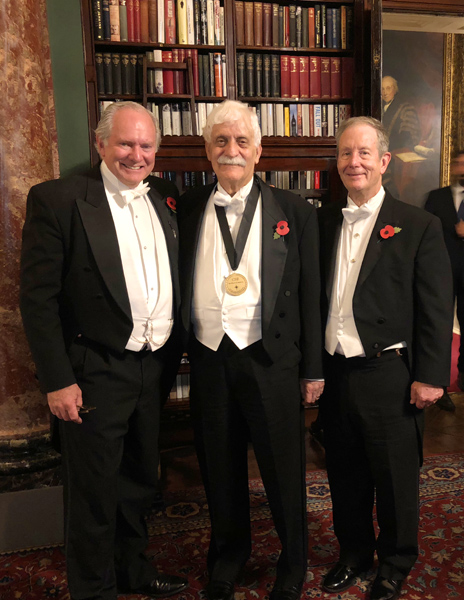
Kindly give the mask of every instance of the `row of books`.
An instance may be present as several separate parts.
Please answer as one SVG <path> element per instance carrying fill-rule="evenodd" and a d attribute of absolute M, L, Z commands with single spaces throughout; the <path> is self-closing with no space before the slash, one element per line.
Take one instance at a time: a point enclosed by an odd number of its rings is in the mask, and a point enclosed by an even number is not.
<path fill-rule="evenodd" d="M 265 97 L 330 99 L 351 98 L 353 90 L 353 58 L 336 56 L 330 57 L 322 56 L 274 55 L 246 52 L 238 52 L 237 57 L 237 89 L 239 97 Z"/>
<path fill-rule="evenodd" d="M 276 3 L 237 1 L 235 5 L 236 39 L 238 46 L 251 46 L 309 48 L 322 48 L 348 50 L 353 48 L 353 7 L 344 5 L 337 7 L 329 7 L 324 4 L 319 4 L 309 7 L 304 7 L 292 4 L 288 5 L 280 5 Z"/>
<path fill-rule="evenodd" d="M 219 52 L 200 53 L 195 49 L 188 50 L 180 49 L 171 50 L 162 50 L 147 51 L 146 55 L 149 62 L 184 62 L 186 57 L 192 58 L 193 81 L 194 87 L 194 95 L 198 97 L 204 96 L 211 97 L 222 97 L 226 95 L 227 86 L 226 69 L 226 55 Z M 186 77 L 186 71 L 172 71 L 168 69 L 148 69 L 147 80 L 148 93 L 171 94 L 183 94 L 187 92 Z"/>
<path fill-rule="evenodd" d="M 327 182 L 328 175 L 327 171 L 315 170 L 307 170 L 305 171 L 257 171 L 256 174 L 264 181 L 269 184 L 281 189 L 294 190 L 322 190 L 327 188 Z"/>
<path fill-rule="evenodd" d="M 263 136 L 304 137 L 329 137 L 334 136 L 340 124 L 351 116 L 351 105 L 345 104 L 295 104 L 285 105 L 281 103 L 262 103 L 255 106 L 261 130 Z"/>
<path fill-rule="evenodd" d="M 95 52 L 95 58 L 98 95 L 142 95 L 143 68 L 143 54 L 113 53 L 107 53 Z"/>
<path fill-rule="evenodd" d="M 219 0 L 171 0 L 92 0 L 93 5 L 94 39 L 101 41 L 131 42 L 203 45 L 224 45 L 224 9 Z"/>

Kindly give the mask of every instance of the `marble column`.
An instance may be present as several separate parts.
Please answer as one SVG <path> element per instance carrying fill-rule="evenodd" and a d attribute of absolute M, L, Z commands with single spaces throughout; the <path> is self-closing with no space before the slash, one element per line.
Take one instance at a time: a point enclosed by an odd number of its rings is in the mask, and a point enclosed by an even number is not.
<path fill-rule="evenodd" d="M 45 484 L 58 460 L 58 456 L 51 450 L 49 440 L 49 413 L 44 396 L 40 393 L 34 367 L 23 331 L 18 305 L 19 265 L 22 226 L 24 221 L 27 192 L 32 185 L 58 176 L 58 158 L 46 6 L 46 0 L 4 0 L 0 5 L 0 63 L 2 67 L 0 109 L 0 309 L 1 336 L 0 341 L 0 477 L 0 492 Z"/>

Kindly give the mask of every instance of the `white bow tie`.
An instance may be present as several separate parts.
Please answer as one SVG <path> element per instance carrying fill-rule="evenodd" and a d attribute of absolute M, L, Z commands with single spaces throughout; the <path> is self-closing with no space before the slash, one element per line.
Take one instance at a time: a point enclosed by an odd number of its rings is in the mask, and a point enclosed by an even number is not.
<path fill-rule="evenodd" d="M 120 190 L 119 192 L 124 201 L 125 205 L 130 204 L 133 200 L 146 195 L 149 192 L 150 188 L 149 184 L 141 182 L 135 188 L 131 188 L 126 190 Z"/>
<path fill-rule="evenodd" d="M 238 215 L 242 214 L 244 210 L 245 201 L 246 197 L 242 197 L 241 193 L 239 191 L 232 197 L 228 194 L 223 193 L 217 190 L 214 195 L 213 200 L 215 205 L 225 207 L 230 207 L 232 212 Z"/>
<path fill-rule="evenodd" d="M 342 211 L 344 218 L 348 224 L 352 224 L 358 220 L 367 218 L 372 215 L 372 209 L 368 205 L 364 204 L 360 208 L 349 207 L 343 208 Z"/>

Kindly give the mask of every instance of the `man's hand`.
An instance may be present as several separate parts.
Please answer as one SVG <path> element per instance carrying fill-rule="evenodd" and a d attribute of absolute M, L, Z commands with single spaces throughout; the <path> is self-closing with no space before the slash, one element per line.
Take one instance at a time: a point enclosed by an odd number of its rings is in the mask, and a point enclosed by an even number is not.
<path fill-rule="evenodd" d="M 48 393 L 47 398 L 50 410 L 54 416 L 65 421 L 72 421 L 81 425 L 82 421 L 79 415 L 78 409 L 82 404 L 82 394 L 81 390 L 77 384 L 73 384 L 73 385 Z"/>
<path fill-rule="evenodd" d="M 303 399 L 302 402 L 303 406 L 308 407 L 318 401 L 323 391 L 324 387 L 324 381 L 311 381 L 300 379 L 300 385 L 301 395 Z"/>
<path fill-rule="evenodd" d="M 411 387 L 411 398 L 410 403 L 415 404 L 417 408 L 422 409 L 434 404 L 443 394 L 443 387 L 431 385 L 415 381 Z"/>
<path fill-rule="evenodd" d="M 464 237 L 464 221 L 460 220 L 455 226 L 456 234 L 460 237 Z"/>

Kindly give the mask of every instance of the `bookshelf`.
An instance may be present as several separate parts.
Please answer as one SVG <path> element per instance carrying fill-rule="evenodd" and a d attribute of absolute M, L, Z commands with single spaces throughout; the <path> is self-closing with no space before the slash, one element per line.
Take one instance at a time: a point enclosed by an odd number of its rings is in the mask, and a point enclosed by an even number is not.
<path fill-rule="evenodd" d="M 380 101 L 380 0 L 326 0 L 322 3 L 311 0 L 243 3 L 244 12 L 253 8 L 253 28 L 244 13 L 242 33 L 239 14 L 241 3 L 233 0 L 220 0 L 219 37 L 202 38 L 201 28 L 194 28 L 192 43 L 178 44 L 184 34 L 164 14 L 164 20 L 157 18 L 155 37 L 164 23 L 165 42 L 139 41 L 114 41 L 102 39 L 102 24 L 94 19 L 93 6 L 103 5 L 103 0 L 81 0 L 89 126 L 91 131 L 95 130 L 99 114 L 99 102 L 103 100 L 130 99 L 144 103 L 176 105 L 188 103 L 193 132 L 194 111 L 201 105 L 207 106 L 226 98 L 246 101 L 260 113 L 267 111 L 275 123 L 275 112 L 290 116 L 290 107 L 297 122 L 303 113 L 340 105 L 347 106 L 351 115 L 372 114 L 376 117 Z M 293 98 L 284 94 L 265 96 L 247 95 L 250 90 L 240 84 L 240 62 L 243 55 L 250 60 L 249 76 L 256 75 L 256 61 L 278 64 L 282 74 L 282 60 L 310 64 L 317 59 L 327 65 L 352 63 L 345 94 L 336 94 L 335 98 L 319 96 L 302 97 L 301 90 Z M 270 132 L 274 135 L 263 135 L 263 152 L 257 171 L 324 171 L 327 186 L 314 194 L 324 201 L 338 196 L 342 189 L 336 169 L 334 136 L 304 135 L 288 136 L 276 135 L 269 125 L 270 116 L 264 134 Z M 160 54 L 170 52 L 181 59 L 182 70 L 195 80 L 195 65 L 199 57 L 222 55 L 222 96 L 206 95 L 197 82 L 185 83 L 186 94 L 158 94 L 149 92 L 150 69 L 167 68 L 164 60 L 151 60 L 150 52 Z M 212 171 L 205 153 L 203 139 L 198 135 L 165 135 L 156 159 L 156 171 L 171 172 L 188 171 Z M 352 24 L 344 42 L 339 30 L 339 47 L 328 47 L 327 34 L 325 44 L 320 42 L 318 47 L 312 47 L 316 42 L 309 43 L 306 30 L 296 38 L 296 14 L 306 14 L 320 6 L 332 14 L 347 13 Z M 97 85 L 98 58 L 105 54 L 127 55 L 138 63 L 139 82 L 132 94 L 105 94 Z M 256 8 L 264 5 L 292 18 L 292 41 L 290 41 L 290 22 L 287 28 L 287 40 L 282 30 L 273 37 L 272 27 L 277 27 L 271 16 L 271 29 L 266 33 L 255 19 Z M 148 0 L 132 0 L 146 18 Z M 157 0 L 160 6 L 177 10 L 177 1 Z M 97 162 L 98 158 L 90 138 L 92 162 Z M 192 11 L 201 6 L 202 0 L 191 0 Z M 214 0 L 204 3 L 214 11 Z M 148 37 L 155 24 L 148 22 Z"/>

